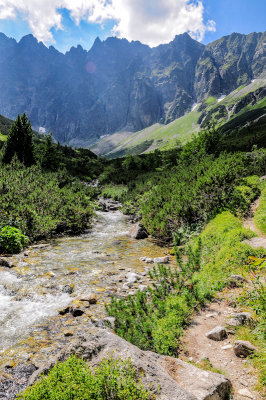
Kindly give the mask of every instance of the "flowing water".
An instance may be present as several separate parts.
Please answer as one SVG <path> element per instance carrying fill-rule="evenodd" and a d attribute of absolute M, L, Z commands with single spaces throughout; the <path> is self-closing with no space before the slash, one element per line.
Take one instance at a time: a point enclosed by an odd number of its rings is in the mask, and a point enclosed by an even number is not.
<path fill-rule="evenodd" d="M 26 360 L 46 347 L 63 341 L 62 336 L 62 329 L 79 327 L 89 318 L 66 318 L 58 316 L 58 309 L 65 307 L 82 296 L 92 291 L 97 293 L 98 299 L 97 305 L 94 309 L 94 317 L 101 317 L 104 312 L 103 304 L 111 294 L 115 294 L 125 281 L 125 274 L 129 271 L 141 272 L 148 266 L 138 260 L 143 256 L 155 257 L 165 255 L 168 251 L 156 245 L 150 239 L 138 240 L 132 239 L 128 234 L 131 224 L 125 216 L 119 211 L 105 213 L 97 211 L 97 219 L 93 229 L 80 236 L 73 237 L 63 237 L 52 240 L 47 247 L 40 248 L 32 247 L 22 255 L 11 257 L 16 267 L 11 269 L 0 267 L 0 353 L 4 361 L 14 358 Z M 73 293 L 69 294 L 64 292 L 65 284 L 73 287 Z"/>

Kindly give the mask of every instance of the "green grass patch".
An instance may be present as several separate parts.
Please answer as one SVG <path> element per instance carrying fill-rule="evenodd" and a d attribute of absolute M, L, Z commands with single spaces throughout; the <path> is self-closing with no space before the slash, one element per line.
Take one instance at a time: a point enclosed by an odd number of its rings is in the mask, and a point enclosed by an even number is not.
<path fill-rule="evenodd" d="M 0 141 L 5 142 L 7 140 L 7 136 L 2 134 L 0 131 Z"/>
<path fill-rule="evenodd" d="M 17 399 L 24 400 L 105 400 L 151 400 L 156 398 L 142 385 L 140 374 L 133 366 L 131 360 L 115 360 L 111 358 L 102 360 L 100 364 L 93 370 L 84 361 L 72 355 L 68 360 L 62 363 L 57 363 L 48 374 L 47 376 L 42 376 L 42 379 L 29 388 L 23 393 L 16 397 Z"/>
<path fill-rule="evenodd" d="M 255 222 L 256 225 L 261 232 L 266 235 L 266 183 L 264 180 L 264 187 L 261 193 L 260 202 L 258 209 L 256 210 L 254 218 Z"/>
<path fill-rule="evenodd" d="M 102 190 L 101 195 L 104 198 L 111 198 L 117 201 L 122 201 L 122 200 L 127 192 L 128 189 L 127 186 L 123 185 L 105 185 Z"/>

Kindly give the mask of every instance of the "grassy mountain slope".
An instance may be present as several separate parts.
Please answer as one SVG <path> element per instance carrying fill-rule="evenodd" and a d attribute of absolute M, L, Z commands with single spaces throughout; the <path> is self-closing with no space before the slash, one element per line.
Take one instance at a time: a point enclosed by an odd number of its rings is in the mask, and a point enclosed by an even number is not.
<path fill-rule="evenodd" d="M 177 141 L 183 144 L 189 140 L 193 134 L 195 134 L 210 120 L 215 119 L 222 128 L 225 135 L 225 142 L 229 141 L 231 146 L 238 142 L 237 138 L 241 139 L 241 147 L 248 147 L 253 140 L 262 145 L 266 140 L 266 78 L 265 75 L 258 79 L 254 79 L 250 84 L 241 86 L 226 96 L 222 95 L 218 97 L 208 97 L 200 104 L 194 106 L 191 112 L 187 113 L 182 117 L 166 125 L 159 124 L 155 124 L 145 129 L 135 133 L 121 132 L 103 138 L 92 147 L 93 151 L 99 154 L 103 154 L 110 158 L 120 157 L 129 154 L 139 154 L 152 151 L 157 148 L 164 149 L 168 149 L 176 146 Z"/>
<path fill-rule="evenodd" d="M 8 133 L 9 129 L 13 122 L 9 119 L 1 115 L 0 116 L 0 141 L 4 141 L 6 140 L 6 136 Z"/>

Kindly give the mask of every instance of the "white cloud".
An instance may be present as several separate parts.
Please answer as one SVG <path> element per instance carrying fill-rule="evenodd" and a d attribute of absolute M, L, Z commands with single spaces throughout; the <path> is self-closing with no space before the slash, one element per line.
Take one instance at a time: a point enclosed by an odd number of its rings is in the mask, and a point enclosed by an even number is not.
<path fill-rule="evenodd" d="M 204 23 L 203 16 L 204 10 L 202 2 L 198 0 L 87 0 L 0 0 L 0 19 L 15 18 L 19 15 L 28 22 L 32 32 L 37 39 L 46 42 L 53 42 L 51 28 L 63 29 L 60 9 L 65 8 L 69 10 L 71 16 L 77 24 L 82 20 L 103 25 L 108 20 L 115 20 L 115 25 L 112 33 L 119 37 L 124 37 L 130 40 L 139 40 L 144 43 L 154 46 L 162 43 L 166 43 L 173 39 L 175 35 L 188 31 L 195 39 L 202 40 L 206 31 L 215 31 L 215 21 L 208 21 Z"/>

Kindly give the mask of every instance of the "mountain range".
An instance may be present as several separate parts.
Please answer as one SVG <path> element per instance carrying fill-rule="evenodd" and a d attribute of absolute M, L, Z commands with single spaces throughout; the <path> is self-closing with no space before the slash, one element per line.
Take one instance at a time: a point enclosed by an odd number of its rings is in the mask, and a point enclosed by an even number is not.
<path fill-rule="evenodd" d="M 211 97 L 220 98 L 227 95 L 241 86 L 245 86 L 265 75 L 266 65 L 266 32 L 246 35 L 234 33 L 207 45 L 202 44 L 193 39 L 186 33 L 176 36 L 172 42 L 152 48 L 139 42 L 111 37 L 102 42 L 98 37 L 88 52 L 79 45 L 62 54 L 52 46 L 48 48 L 31 35 L 24 36 L 19 42 L 0 33 L 0 114 L 14 120 L 18 113 L 26 112 L 35 130 L 42 132 L 53 132 L 54 138 L 62 143 L 87 146 L 93 144 L 105 136 L 120 132 L 133 132 L 142 130 L 154 124 L 169 124 L 192 110 L 197 104 L 206 102 Z"/>

